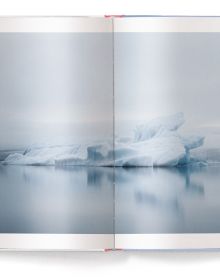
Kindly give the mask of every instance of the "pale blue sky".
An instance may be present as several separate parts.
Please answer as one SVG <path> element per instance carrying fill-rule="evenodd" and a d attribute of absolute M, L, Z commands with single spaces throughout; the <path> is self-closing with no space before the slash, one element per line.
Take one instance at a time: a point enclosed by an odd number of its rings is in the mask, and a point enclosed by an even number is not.
<path fill-rule="evenodd" d="M 101 139 L 112 134 L 112 126 L 96 131 L 90 123 L 112 121 L 112 86 L 112 34 L 108 33 L 5 33 L 0 35 L 0 128 L 1 134 L 0 145 L 28 145 L 39 142 L 65 142 L 69 135 L 76 143 L 90 135 L 94 139 L 97 133 Z M 73 123 L 81 123 L 81 128 L 75 127 Z"/>
<path fill-rule="evenodd" d="M 220 99 L 220 33 L 115 33 L 115 95 L 116 129 L 117 127 L 117 121 L 126 120 L 138 120 L 147 121 L 156 117 L 175 113 L 180 111 L 184 112 L 186 120 L 186 126 L 190 127 L 205 126 L 220 126 L 220 108 L 219 110 Z"/>

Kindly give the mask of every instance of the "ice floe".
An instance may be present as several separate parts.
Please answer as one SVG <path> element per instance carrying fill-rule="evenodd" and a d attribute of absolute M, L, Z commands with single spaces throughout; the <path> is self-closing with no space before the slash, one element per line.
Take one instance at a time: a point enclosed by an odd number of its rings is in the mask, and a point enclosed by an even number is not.
<path fill-rule="evenodd" d="M 133 137 L 128 138 L 124 141 L 125 137 L 115 139 L 114 146 L 112 141 L 101 143 L 88 145 L 58 146 L 34 147 L 27 150 L 23 153 L 12 153 L 1 163 L 5 164 L 34 165 L 82 165 L 105 166 L 174 166 L 198 162 L 202 161 L 191 155 L 191 150 L 202 146 L 204 141 L 204 137 L 196 135 L 188 136 L 183 136 L 177 131 L 184 123 L 184 113 L 178 113 L 173 115 L 157 118 L 136 127 Z"/>

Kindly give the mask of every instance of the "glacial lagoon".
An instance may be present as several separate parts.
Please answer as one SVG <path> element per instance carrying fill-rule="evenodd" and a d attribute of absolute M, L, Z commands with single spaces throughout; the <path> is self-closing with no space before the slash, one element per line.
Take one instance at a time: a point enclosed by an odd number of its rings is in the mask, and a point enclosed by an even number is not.
<path fill-rule="evenodd" d="M 121 168 L 117 169 L 115 174 L 116 180 L 116 187 L 115 191 L 116 203 L 115 202 L 116 222 L 115 227 L 117 233 L 220 233 L 220 166 L 200 166 L 192 165 L 190 166 L 168 168 L 133 168 L 125 169 Z"/>
<path fill-rule="evenodd" d="M 144 167 L 140 168 L 124 168 L 120 167 L 114 168 L 103 167 L 43 166 L 30 166 L 0 165 L 0 233 L 66 233 L 95 234 L 128 233 L 220 233 L 220 221 L 219 217 L 220 209 L 220 166 L 194 166 L 159 168 Z M 113 184 L 115 180 L 115 189 Z"/>
<path fill-rule="evenodd" d="M 113 233 L 113 170 L 106 168 L 104 170 L 101 168 L 72 167 L 36 166 L 8 166 L 0 165 L 0 233 L 55 233 L 108 234 Z"/>

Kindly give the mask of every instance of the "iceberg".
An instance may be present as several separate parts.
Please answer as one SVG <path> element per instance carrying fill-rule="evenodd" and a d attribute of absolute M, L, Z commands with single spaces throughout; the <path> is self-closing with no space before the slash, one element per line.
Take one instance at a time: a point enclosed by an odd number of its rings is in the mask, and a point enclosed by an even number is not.
<path fill-rule="evenodd" d="M 81 145 L 59 146 L 54 146 L 36 147 L 30 148 L 26 150 L 22 153 L 13 153 L 8 155 L 4 161 L 2 161 L 2 164 L 7 165 L 55 165 L 59 166 L 63 165 L 86 166 L 113 166 L 113 142 L 112 145 L 105 143 L 107 144 L 91 145 Z"/>
<path fill-rule="evenodd" d="M 136 127 L 133 137 L 126 137 L 116 138 L 113 145 L 113 141 L 97 143 L 86 145 L 54 146 L 33 147 L 28 149 L 22 153 L 10 153 L 2 163 L 5 164 L 32 165 L 53 165 L 60 166 L 64 165 L 97 166 L 163 166 L 175 166 L 189 164 L 197 162 L 201 162 L 201 160 L 191 154 L 191 150 L 201 147 L 204 142 L 204 137 L 196 135 L 188 136 L 181 136 L 177 131 L 185 122 L 183 113 L 178 113 L 173 115 L 157 118 Z"/>
<path fill-rule="evenodd" d="M 77 155 L 82 157 L 80 158 L 86 157 L 86 155 L 83 150 L 83 148 L 79 145 L 76 145 L 72 146 L 55 146 L 37 147 L 33 147 L 26 150 L 22 153 L 14 153 L 9 155 L 3 162 L 3 164 L 34 165 L 55 165 L 55 161 L 60 158 L 67 157 L 68 157 L 73 154 L 76 156 Z"/>
<path fill-rule="evenodd" d="M 115 165 L 118 166 L 173 166 L 178 165 L 179 161 L 185 156 L 185 149 L 179 138 L 175 136 L 171 136 L 169 137 L 164 137 L 163 139 L 159 137 L 154 139 L 151 139 L 144 141 L 130 144 L 130 150 L 127 146 L 127 150 L 122 157 L 121 155 L 123 150 L 124 150 L 123 146 L 116 145 L 115 154 Z"/>
<path fill-rule="evenodd" d="M 176 131 L 179 127 L 183 125 L 184 121 L 184 113 L 180 112 L 174 115 L 157 118 L 150 121 L 144 124 L 137 126 L 135 130 L 134 139 L 136 141 L 142 141 L 147 140 L 152 138 L 162 131 L 164 134 L 164 131 Z"/>
<path fill-rule="evenodd" d="M 175 166 L 189 164 L 200 161 L 196 158 L 191 156 L 191 150 L 202 146 L 204 142 L 204 136 L 193 135 L 186 137 L 181 136 L 177 130 L 185 123 L 184 114 L 181 112 L 176 114 L 164 117 L 154 119 L 144 124 L 137 126 L 134 132 L 134 137 L 125 143 L 119 139 L 117 141 L 115 145 L 115 166 Z"/>

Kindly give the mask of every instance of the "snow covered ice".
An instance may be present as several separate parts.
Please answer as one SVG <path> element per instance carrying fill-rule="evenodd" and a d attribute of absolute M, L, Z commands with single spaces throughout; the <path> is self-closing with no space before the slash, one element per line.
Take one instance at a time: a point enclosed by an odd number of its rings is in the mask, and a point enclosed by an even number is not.
<path fill-rule="evenodd" d="M 136 127 L 133 137 L 129 138 L 117 138 L 115 140 L 114 150 L 112 141 L 88 145 L 52 146 L 30 148 L 23 153 L 12 153 L 1 163 L 5 164 L 32 165 L 73 165 L 106 166 L 174 166 L 198 162 L 198 159 L 191 155 L 191 150 L 202 146 L 204 141 L 204 137 L 196 135 L 186 137 L 182 136 L 178 133 L 178 129 L 184 124 L 184 113 L 178 113 L 173 115 L 164 117 L 157 118 Z"/>
<path fill-rule="evenodd" d="M 158 134 L 163 133 L 166 131 L 176 131 L 179 127 L 183 125 L 184 121 L 184 117 L 183 113 L 177 113 L 177 114 L 169 116 L 162 117 L 151 120 L 151 121 L 141 125 L 137 126 L 135 130 L 134 140 L 137 141 L 142 141 L 150 139 L 156 136 L 158 136 Z"/>
<path fill-rule="evenodd" d="M 146 123 L 136 127 L 133 138 L 128 143 L 124 143 L 118 139 L 115 145 L 115 166 L 174 166 L 192 163 L 198 160 L 190 155 L 190 151 L 203 145 L 204 137 L 200 136 L 193 136 L 183 137 L 177 131 L 185 122 L 183 113 L 178 113 L 173 115 L 164 117 L 157 118 Z"/>

